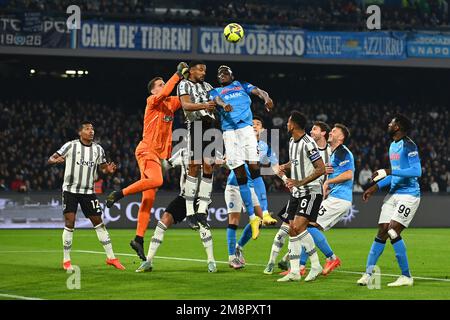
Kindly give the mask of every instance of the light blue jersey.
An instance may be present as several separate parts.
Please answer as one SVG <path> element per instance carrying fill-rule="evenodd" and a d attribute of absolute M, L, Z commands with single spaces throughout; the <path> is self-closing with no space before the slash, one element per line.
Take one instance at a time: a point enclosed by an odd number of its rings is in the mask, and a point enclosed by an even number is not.
<path fill-rule="evenodd" d="M 232 83 L 226 86 L 216 88 L 210 91 L 210 98 L 213 99 L 218 96 L 226 103 L 231 105 L 233 109 L 231 112 L 224 111 L 223 108 L 218 108 L 221 119 L 222 131 L 241 129 L 247 126 L 252 126 L 253 115 L 251 109 L 251 100 L 250 95 L 255 86 L 246 82 L 233 81 Z"/>
<path fill-rule="evenodd" d="M 278 163 L 278 159 L 276 155 L 267 144 L 266 142 L 260 140 L 258 143 L 258 147 L 260 159 L 260 164 L 265 165 L 269 164 L 272 166 Z M 231 170 L 227 180 L 227 185 L 238 186 L 237 179 L 233 170 Z M 248 184 L 250 188 L 253 188 L 253 180 L 251 179 L 251 175 L 247 164 L 245 164 L 245 168 L 248 179 Z"/>
<path fill-rule="evenodd" d="M 390 189 L 389 193 L 394 194 L 408 194 L 416 197 L 420 197 L 420 186 L 418 180 L 422 172 L 420 159 L 417 146 L 409 137 L 406 136 L 397 142 L 393 141 L 390 146 L 389 153 L 391 168 L 391 175 L 378 182 L 378 185 L 380 189 L 386 186 L 390 185 Z"/>
<path fill-rule="evenodd" d="M 332 153 L 330 158 L 330 162 L 334 172 L 328 175 L 328 179 L 334 178 L 347 171 L 350 170 L 354 173 L 355 169 L 353 153 L 344 145 L 339 145 Z M 329 196 L 345 200 L 352 202 L 353 182 L 353 178 L 342 183 L 334 184 L 330 184 L 331 191 Z"/>

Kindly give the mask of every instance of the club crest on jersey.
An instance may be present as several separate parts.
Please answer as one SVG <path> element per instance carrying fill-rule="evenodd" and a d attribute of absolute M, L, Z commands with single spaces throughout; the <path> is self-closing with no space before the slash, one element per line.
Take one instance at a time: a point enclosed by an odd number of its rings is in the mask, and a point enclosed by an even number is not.
<path fill-rule="evenodd" d="M 166 114 L 163 118 L 164 123 L 165 122 L 169 122 L 173 121 L 173 116 L 167 115 Z"/>

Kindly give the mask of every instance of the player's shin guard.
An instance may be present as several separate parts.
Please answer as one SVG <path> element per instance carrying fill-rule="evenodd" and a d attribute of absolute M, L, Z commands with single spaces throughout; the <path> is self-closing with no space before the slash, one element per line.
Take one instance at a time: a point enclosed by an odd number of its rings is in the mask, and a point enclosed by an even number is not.
<path fill-rule="evenodd" d="M 306 252 L 309 256 L 311 261 L 311 268 L 314 269 L 319 269 L 321 268 L 320 263 L 318 256 L 318 255 L 315 249 L 315 245 L 313 237 L 309 234 L 308 230 L 303 231 L 299 236 L 300 241 L 301 239 L 301 244 L 304 248 Z M 298 260 L 300 257 L 299 255 Z"/>
<path fill-rule="evenodd" d="M 73 233 L 74 229 L 72 229 L 65 227 L 63 231 L 62 237 L 63 243 L 63 253 L 64 257 L 63 258 L 63 262 L 69 261 L 71 260 L 70 256 L 70 252 L 72 247 Z"/>
<path fill-rule="evenodd" d="M 212 262 L 215 261 L 215 260 L 213 252 L 213 244 L 212 235 L 210 230 L 200 226 L 199 233 L 204 247 L 207 255 L 207 258 L 208 262 Z"/>
<path fill-rule="evenodd" d="M 164 238 L 164 234 L 167 229 L 167 226 L 162 222 L 160 221 L 159 220 L 155 229 L 153 237 L 151 239 L 149 248 L 147 256 L 147 261 L 152 261 L 152 260 L 156 253 Z"/>
<path fill-rule="evenodd" d="M 202 177 L 199 187 L 198 195 L 199 199 L 199 201 L 198 212 L 201 213 L 206 214 L 207 212 L 209 202 L 210 204 L 211 198 L 211 194 L 213 186 L 212 183 L 213 182 L 212 177 L 208 178 L 209 177 Z"/>
<path fill-rule="evenodd" d="M 368 274 L 372 274 L 373 269 L 384 250 L 386 242 L 385 240 L 382 240 L 377 237 L 376 237 L 372 245 L 368 255 L 366 267 L 366 273 Z"/>
<path fill-rule="evenodd" d="M 186 181 L 185 187 L 185 191 L 186 197 L 185 195 L 186 203 L 186 212 L 187 216 L 190 216 L 195 214 L 194 204 L 195 198 L 196 193 L 197 195 L 197 179 L 196 177 L 192 177 L 188 175 Z"/>
<path fill-rule="evenodd" d="M 247 212 L 250 218 L 254 217 L 255 216 L 254 211 L 254 209 L 251 196 L 251 191 L 247 183 L 243 184 L 239 184 L 239 186 L 241 197 L 243 201 Z"/>
<path fill-rule="evenodd" d="M 262 177 L 261 177 L 258 172 L 258 177 L 254 178 L 252 173 L 252 177 L 254 184 L 254 189 L 258 199 L 263 212 L 268 212 L 268 204 L 266 191 L 266 187 Z"/>
<path fill-rule="evenodd" d="M 102 223 L 94 227 L 95 230 L 98 238 L 100 242 L 103 246 L 108 259 L 115 259 L 115 257 L 112 246 L 110 237 L 108 232 L 106 229 L 105 225 Z"/>
<path fill-rule="evenodd" d="M 269 263 L 275 263 L 275 261 L 277 257 L 285 242 L 286 237 L 289 235 L 289 226 L 287 225 L 282 225 L 275 236 L 273 242 L 269 260 Z"/>
<path fill-rule="evenodd" d="M 400 268 L 403 275 L 407 277 L 411 277 L 408 260 L 406 252 L 406 248 L 405 244 L 403 240 L 399 235 L 397 238 L 391 241 L 392 244 L 394 249 L 396 258 Z"/>
<path fill-rule="evenodd" d="M 308 227 L 307 229 L 313 239 L 315 244 L 319 249 L 326 257 L 327 258 L 332 258 L 334 254 L 330 246 L 329 245 L 325 236 L 318 228 L 314 227 Z"/>
<path fill-rule="evenodd" d="M 228 253 L 231 260 L 234 255 L 235 255 L 236 247 L 236 235 L 237 225 L 229 224 L 227 228 L 227 237 L 228 249 Z"/>
<path fill-rule="evenodd" d="M 300 235 L 292 237 L 290 235 L 289 239 L 289 243 L 288 245 L 289 255 L 290 267 L 291 273 L 298 274 L 299 274 L 300 271 L 299 266 L 299 261 L 301 246 L 301 242 Z"/>
<path fill-rule="evenodd" d="M 240 247 L 244 247 L 248 242 L 251 239 L 252 235 L 251 225 L 249 224 L 247 224 L 244 229 L 242 234 L 238 242 L 238 244 Z"/>

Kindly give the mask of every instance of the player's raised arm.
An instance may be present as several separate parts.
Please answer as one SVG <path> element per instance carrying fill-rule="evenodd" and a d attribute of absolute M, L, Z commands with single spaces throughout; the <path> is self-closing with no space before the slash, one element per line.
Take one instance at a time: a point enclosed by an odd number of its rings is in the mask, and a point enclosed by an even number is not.
<path fill-rule="evenodd" d="M 60 163 L 64 163 L 65 159 L 65 158 L 56 152 L 50 157 L 49 156 L 48 163 L 50 165 L 58 164 Z"/>
<path fill-rule="evenodd" d="M 189 95 L 184 95 L 180 96 L 180 101 L 182 106 L 184 110 L 189 111 L 195 111 L 202 110 L 213 111 L 215 108 L 216 104 L 214 101 L 210 101 L 202 103 L 193 103 Z"/>
<path fill-rule="evenodd" d="M 180 62 L 177 67 L 177 70 L 169 80 L 164 84 L 163 89 L 159 94 L 150 96 L 147 105 L 151 107 L 157 105 L 166 98 L 168 97 L 180 80 L 182 80 L 188 73 L 188 65 L 184 62 Z"/>
<path fill-rule="evenodd" d="M 273 100 L 272 100 L 267 92 L 257 87 L 254 87 L 251 91 L 252 94 L 255 95 L 264 101 L 265 107 L 268 112 L 270 112 L 273 108 Z"/>

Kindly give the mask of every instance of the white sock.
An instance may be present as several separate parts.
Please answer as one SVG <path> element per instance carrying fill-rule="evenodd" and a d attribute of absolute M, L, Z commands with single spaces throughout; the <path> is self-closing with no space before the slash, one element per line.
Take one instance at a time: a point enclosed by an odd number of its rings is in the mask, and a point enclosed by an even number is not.
<path fill-rule="evenodd" d="M 290 235 L 289 239 L 289 243 L 288 247 L 289 251 L 290 271 L 291 273 L 298 274 L 300 270 L 299 269 L 299 263 L 301 247 L 301 243 L 300 236 L 296 236 L 292 237 Z"/>
<path fill-rule="evenodd" d="M 282 260 L 284 261 L 288 261 L 289 259 L 289 252 L 288 252 L 283 256 Z"/>
<path fill-rule="evenodd" d="M 211 196 L 213 184 L 212 185 L 213 180 L 209 178 L 202 177 L 199 187 L 198 195 L 199 199 L 199 201 L 198 212 L 206 214 L 207 212 L 208 206 L 211 200 Z"/>
<path fill-rule="evenodd" d="M 229 262 L 233 261 L 236 257 L 235 255 L 229 255 L 229 259 L 228 260 Z"/>
<path fill-rule="evenodd" d="M 165 231 L 167 230 L 167 226 L 165 224 L 160 221 L 159 220 L 155 229 L 153 237 L 151 239 L 147 257 L 147 261 L 151 261 L 155 255 L 157 250 L 161 244 L 163 240 Z"/>
<path fill-rule="evenodd" d="M 208 262 L 212 262 L 215 261 L 213 251 L 213 244 L 211 231 L 208 229 L 203 228 L 205 227 L 200 227 L 199 231 L 200 237 L 204 247 L 207 254 L 207 258 Z"/>
<path fill-rule="evenodd" d="M 187 216 L 190 216 L 195 214 L 194 204 L 196 193 L 197 195 L 197 183 L 198 179 L 196 177 L 192 177 L 188 175 L 186 179 L 185 188 L 186 209 L 187 213 L 186 211 Z"/>
<path fill-rule="evenodd" d="M 73 233 L 74 229 L 72 229 L 65 227 L 63 231 L 62 237 L 63 243 L 63 253 L 64 255 L 63 262 L 69 261 L 71 260 L 70 256 L 70 252 L 72 247 Z"/>
<path fill-rule="evenodd" d="M 273 242 L 269 260 L 269 263 L 275 263 L 277 257 L 285 242 L 285 240 L 289 233 L 289 226 L 285 225 L 282 225 L 275 236 Z"/>
<path fill-rule="evenodd" d="M 336 260 L 336 256 L 334 253 L 331 257 L 327 258 L 327 260 L 332 260 L 330 261 Z"/>
<path fill-rule="evenodd" d="M 315 244 L 313 238 L 309 233 L 307 229 L 304 232 L 299 235 L 299 237 L 301 240 L 301 245 L 305 248 L 306 252 L 309 256 L 311 261 L 311 268 L 314 269 L 320 268 L 320 263 L 318 255 L 315 248 Z"/>
<path fill-rule="evenodd" d="M 110 236 L 103 223 L 100 224 L 94 227 L 95 230 L 97 234 L 97 236 L 99 240 L 103 246 L 108 259 L 115 259 L 115 256 L 113 252 Z"/>

